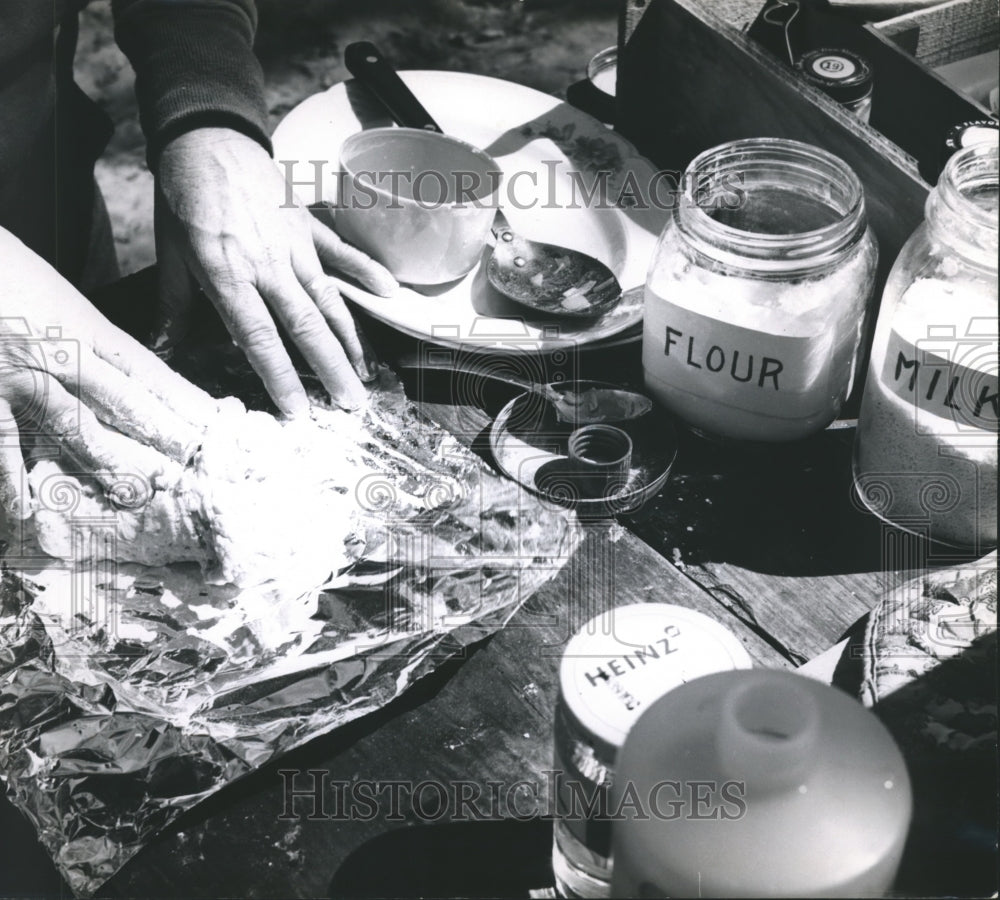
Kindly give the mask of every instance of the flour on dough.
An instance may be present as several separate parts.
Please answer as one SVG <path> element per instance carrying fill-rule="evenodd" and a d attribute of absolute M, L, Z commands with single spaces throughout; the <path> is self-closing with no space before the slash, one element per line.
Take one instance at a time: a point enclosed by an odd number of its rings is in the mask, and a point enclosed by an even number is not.
<path fill-rule="evenodd" d="M 41 547 L 52 556 L 72 561 L 102 557 L 154 566 L 177 562 L 197 562 L 212 583 L 230 583 L 243 587 L 281 578 L 315 587 L 350 563 L 344 544 L 353 534 L 353 490 L 366 471 L 355 457 L 360 422 L 350 414 L 319 410 L 322 425 L 314 419 L 282 424 L 268 414 L 227 407 L 206 434 L 201 448 L 186 468 L 165 459 L 154 490 L 139 476 L 123 476 L 119 502 L 108 500 L 108 492 L 91 477 L 66 471 L 61 461 L 39 460 L 28 476 L 36 501 L 35 526 Z"/>

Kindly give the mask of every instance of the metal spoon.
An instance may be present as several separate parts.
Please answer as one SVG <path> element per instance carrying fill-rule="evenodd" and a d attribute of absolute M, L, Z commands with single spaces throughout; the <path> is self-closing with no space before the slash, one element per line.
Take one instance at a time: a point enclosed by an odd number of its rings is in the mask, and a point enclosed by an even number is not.
<path fill-rule="evenodd" d="M 447 371 L 460 376 L 472 376 L 495 380 L 541 396 L 553 409 L 559 422 L 577 427 L 590 424 L 607 424 L 625 422 L 637 419 L 649 412 L 653 407 L 652 401 L 642 394 L 597 382 L 564 381 L 542 384 L 502 371 L 441 361 L 432 355 L 407 353 L 399 357 L 394 364 L 397 369 L 406 369 Z"/>
<path fill-rule="evenodd" d="M 498 210 L 491 229 L 497 242 L 485 273 L 491 285 L 510 300 L 533 310 L 555 315 L 578 318 L 595 318 L 609 312 L 621 299 L 622 289 L 612 271 L 604 264 L 582 252 L 526 239 L 512 230 L 503 213 Z M 344 56 L 346 67 L 357 80 L 372 92 L 399 125 L 444 133 L 375 46 L 369 42 L 358 42 L 347 46 Z"/>

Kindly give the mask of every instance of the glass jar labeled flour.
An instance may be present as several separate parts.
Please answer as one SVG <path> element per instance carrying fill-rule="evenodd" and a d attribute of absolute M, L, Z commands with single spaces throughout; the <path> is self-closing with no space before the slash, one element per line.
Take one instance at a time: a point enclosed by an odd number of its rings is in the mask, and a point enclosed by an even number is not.
<path fill-rule="evenodd" d="M 907 242 L 893 266 L 883 294 L 859 420 L 855 449 L 855 484 L 860 498 L 871 511 L 897 526 L 943 543 L 984 551 L 997 543 L 998 395 L 998 152 L 996 144 L 969 146 L 952 155 L 926 202 L 925 221 Z"/>
<path fill-rule="evenodd" d="M 554 784 L 557 817 L 554 824 L 553 868 L 559 897 L 610 897 L 612 823 L 617 817 L 609 805 L 616 755 L 633 723 L 648 705 L 678 686 L 708 673 L 751 668 L 751 659 L 739 639 L 707 615 L 672 604 L 642 603 L 614 608 L 588 622 L 566 645 L 560 666 L 559 693 L 554 726 Z M 661 802 L 659 797 L 639 802 Z"/>
<path fill-rule="evenodd" d="M 835 419 L 850 391 L 877 261 L 877 246 L 868 226 L 863 191 L 856 174 L 840 159 L 811 145 L 782 139 L 762 138 L 730 142 L 701 153 L 688 167 L 679 201 L 658 243 L 646 283 L 643 348 L 646 387 L 666 408 L 701 431 L 724 437 L 763 441 L 791 441 L 820 430 Z"/>

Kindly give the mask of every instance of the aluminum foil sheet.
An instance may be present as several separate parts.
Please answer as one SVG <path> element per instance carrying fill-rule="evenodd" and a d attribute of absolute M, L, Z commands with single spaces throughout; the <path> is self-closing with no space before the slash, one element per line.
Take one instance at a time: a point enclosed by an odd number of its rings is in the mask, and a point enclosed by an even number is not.
<path fill-rule="evenodd" d="M 568 513 L 544 503 L 494 473 L 442 429 L 422 418 L 387 374 L 370 412 L 366 438 L 357 455 L 381 475 L 356 489 L 357 513 L 347 541 L 353 561 L 346 570 L 304 592 L 275 581 L 247 590 L 209 585 L 193 563 L 153 569 L 96 558 L 76 565 L 45 558 L 27 531 L 6 537 L 0 584 L 0 774 L 11 800 L 26 814 L 74 893 L 88 897 L 174 818 L 209 795 L 298 745 L 386 704 L 445 659 L 503 626 L 524 601 L 567 562 L 581 535 Z"/>

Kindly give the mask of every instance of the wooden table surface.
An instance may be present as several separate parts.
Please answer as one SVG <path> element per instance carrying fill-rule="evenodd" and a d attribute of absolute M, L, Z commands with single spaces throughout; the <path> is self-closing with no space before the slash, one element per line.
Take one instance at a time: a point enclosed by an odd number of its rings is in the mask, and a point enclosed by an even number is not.
<path fill-rule="evenodd" d="M 588 523 L 586 540 L 563 571 L 527 601 L 504 630 L 446 663 L 388 707 L 311 743 L 226 788 L 187 814 L 108 882 L 101 894 L 112 896 L 214 897 L 423 896 L 522 896 L 549 883 L 551 734 L 560 648 L 583 622 L 607 607 L 650 600 L 678 604 L 714 617 L 740 638 L 758 667 L 794 668 L 830 648 L 911 570 L 954 560 L 928 558 L 917 544 L 860 510 L 852 498 L 850 465 L 854 428 L 844 421 L 808 441 L 760 448 L 721 446 L 681 430 L 678 458 L 664 490 L 636 515 Z M 480 402 L 475 406 L 455 404 L 453 374 L 408 370 L 403 381 L 426 415 L 455 431 L 490 463 L 482 431 L 517 390 L 487 379 L 471 392 Z M 68 894 L 27 824 L 4 800 L 0 802 L 0 895 Z M 636 344 L 612 350 L 581 352 L 572 362 L 577 375 L 641 386 Z M 370 321 L 367 329 L 387 360 L 421 348 Z M 134 280 L 121 296 L 136 296 Z M 358 799 L 359 781 L 371 802 Z M 471 396 L 466 377 L 461 396 Z"/>
<path fill-rule="evenodd" d="M 757 666 L 790 669 L 834 645 L 905 572 L 897 563 L 887 570 L 883 552 L 898 536 L 855 507 L 850 490 L 851 427 L 830 430 L 807 442 L 762 450 L 726 449 L 685 433 L 672 477 L 661 494 L 635 518 L 595 522 L 568 567 L 526 602 L 507 628 L 459 659 L 453 660 L 390 706 L 263 769 L 195 810 L 108 884 L 108 895 L 201 896 L 516 895 L 547 884 L 550 837 L 548 777 L 557 670 L 562 645 L 586 619 L 610 606 L 651 600 L 679 604 L 711 616 L 740 636 Z M 492 384 L 477 392 L 486 409 L 448 403 L 452 375 L 410 372 L 406 385 L 425 413 L 465 437 L 489 459 L 475 438 L 516 390 Z M 582 355 L 578 362 L 581 378 L 615 371 L 624 384 L 640 380 L 634 348 Z M 396 810 L 390 786 L 378 790 L 375 815 L 344 816 L 345 783 L 360 780 L 402 785 Z M 442 788 L 453 806 L 465 783 L 480 786 L 483 821 L 435 821 Z M 413 350 L 411 342 L 394 340 L 369 325 L 378 347 Z M 322 809 L 311 796 L 290 796 L 289 789 L 307 791 L 316 784 L 325 789 Z"/>
<path fill-rule="evenodd" d="M 516 816 L 546 812 L 557 669 L 562 645 L 584 621 L 608 606 L 656 600 L 696 609 L 727 625 L 744 642 L 757 666 L 791 667 L 827 649 L 876 602 L 886 581 L 876 553 L 866 552 L 881 530 L 853 508 L 848 489 L 851 430 L 828 432 L 814 442 L 747 461 L 735 454 L 723 454 L 695 439 L 686 441 L 666 489 L 640 518 L 592 523 L 585 543 L 562 573 L 527 601 L 506 629 L 474 648 L 467 658 L 450 662 L 387 709 L 287 756 L 210 800 L 108 883 L 109 895 L 277 896 L 380 895 L 521 891 L 547 883 L 548 821 L 516 822 Z M 492 410 L 454 406 L 444 401 L 449 378 L 409 375 L 411 395 L 418 381 L 427 414 L 466 437 L 488 426 Z M 400 821 L 393 821 L 391 789 L 377 792 L 378 812 L 370 821 L 338 820 L 347 782 L 358 779 L 401 784 Z M 436 816 L 440 787 L 416 787 L 425 780 L 444 787 L 452 805 L 464 782 L 483 785 L 483 799 L 474 804 L 488 820 L 449 825 L 420 819 Z M 287 789 L 305 790 L 326 778 L 323 809 L 315 809 L 313 797 L 288 798 Z M 605 371 L 635 353 L 602 354 L 582 362 Z M 445 877 L 460 878 L 455 863 L 466 855 L 479 860 L 467 881 L 448 885 Z M 498 407 L 513 393 L 499 389 L 484 392 Z M 501 785 L 497 804 L 486 801 L 489 782 Z M 424 886 L 412 869 L 427 864 Z M 497 879 L 505 874 L 514 880 L 508 887 Z M 523 872 L 519 859 L 535 861 Z"/>
<path fill-rule="evenodd" d="M 589 523 L 585 542 L 562 573 L 526 601 L 506 629 L 442 666 L 385 709 L 311 743 L 229 787 L 191 811 L 109 881 L 102 893 L 111 896 L 244 896 L 251 897 L 520 895 L 549 883 L 551 733 L 560 649 L 581 623 L 607 607 L 641 601 L 669 602 L 697 610 L 726 625 L 745 644 L 757 667 L 795 668 L 835 644 L 911 568 L 936 562 L 904 552 L 914 546 L 857 508 L 850 490 L 851 427 L 833 428 L 805 442 L 764 448 L 723 447 L 682 432 L 678 458 L 665 489 L 638 515 Z M 409 372 L 404 380 L 425 414 L 460 433 L 489 462 L 480 434 L 516 389 L 484 381 L 478 407 L 455 405 L 450 399 L 452 375 Z M 0 893 L 66 891 L 25 824 L 4 803 L 0 818 L 5 833 L 8 887 L 0 878 Z M 600 352 L 586 351 L 575 360 L 579 376 L 642 383 L 634 346 Z M 376 343 L 388 356 L 414 350 L 412 342 L 392 337 L 370 324 Z M 357 800 L 360 780 L 373 802 Z"/>

